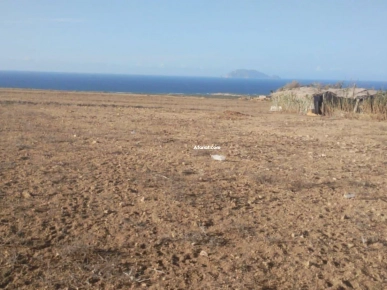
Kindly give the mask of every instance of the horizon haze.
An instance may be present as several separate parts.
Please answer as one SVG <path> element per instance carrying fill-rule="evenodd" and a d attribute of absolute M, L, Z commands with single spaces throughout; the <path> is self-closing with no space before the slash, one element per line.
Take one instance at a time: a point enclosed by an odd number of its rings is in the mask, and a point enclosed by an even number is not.
<path fill-rule="evenodd" d="M 222 1 L 218 0 L 208 1 L 142 1 L 138 0 L 105 2 L 100 0 L 75 1 L 21 0 L 5 0 L 0 2 L 0 36 L 3 44 L 0 48 L 0 70 L 124 74 L 141 75 L 222 77 L 237 69 L 251 69 L 270 75 L 277 75 L 284 79 L 361 80 L 387 81 L 387 75 L 387 41 L 384 37 L 384 17 L 387 13 L 387 2 L 380 0 L 370 2 L 345 0 L 339 1 L 279 1 Z"/>

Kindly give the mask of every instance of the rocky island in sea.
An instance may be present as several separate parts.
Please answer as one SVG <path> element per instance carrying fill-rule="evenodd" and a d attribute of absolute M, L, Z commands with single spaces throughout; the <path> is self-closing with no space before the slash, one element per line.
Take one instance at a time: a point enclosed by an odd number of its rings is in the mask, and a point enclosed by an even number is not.
<path fill-rule="evenodd" d="M 280 79 L 280 77 L 276 75 L 270 76 L 264 73 L 260 72 L 256 70 L 241 69 L 237 69 L 229 73 L 224 77 L 229 78 L 242 78 L 261 79 Z"/>

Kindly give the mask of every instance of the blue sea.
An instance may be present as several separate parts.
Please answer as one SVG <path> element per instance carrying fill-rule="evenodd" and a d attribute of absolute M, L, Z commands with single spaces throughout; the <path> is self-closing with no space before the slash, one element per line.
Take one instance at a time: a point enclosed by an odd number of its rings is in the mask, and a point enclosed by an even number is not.
<path fill-rule="evenodd" d="M 157 94 L 186 95 L 206 95 L 210 96 L 223 95 L 267 95 L 293 80 L 287 79 L 240 79 L 213 77 L 186 77 L 164 76 L 125 75 L 105 74 L 56 73 L 44 72 L 0 71 L 0 87 L 7 88 L 21 88 L 54 90 L 108 92 L 125 93 Z M 387 82 L 363 81 L 356 81 L 356 85 L 359 87 L 387 90 Z M 303 80 L 297 79 L 301 84 L 306 85 L 316 82 L 324 84 L 331 84 L 341 80 Z M 346 81 L 343 86 L 352 86 L 354 81 Z"/>

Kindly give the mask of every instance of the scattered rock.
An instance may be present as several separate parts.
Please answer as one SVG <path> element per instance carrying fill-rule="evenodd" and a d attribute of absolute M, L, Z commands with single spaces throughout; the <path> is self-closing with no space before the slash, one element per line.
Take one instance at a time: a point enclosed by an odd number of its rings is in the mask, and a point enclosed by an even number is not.
<path fill-rule="evenodd" d="M 300 236 L 301 238 L 305 238 L 309 235 L 307 231 L 303 231 L 305 232 L 302 232 Z"/>
<path fill-rule="evenodd" d="M 203 256 L 208 257 L 208 253 L 205 251 L 203 250 L 200 252 L 200 256 Z"/>
<path fill-rule="evenodd" d="M 384 244 L 380 242 L 376 242 L 378 243 L 373 243 L 372 246 L 372 248 L 379 249 L 383 248 L 384 246 Z"/>
<path fill-rule="evenodd" d="M 211 155 L 212 159 L 220 161 L 223 161 L 227 158 L 225 156 L 221 155 Z"/>
<path fill-rule="evenodd" d="M 273 112 L 282 111 L 282 107 L 280 106 L 271 106 L 270 111 Z"/>
<path fill-rule="evenodd" d="M 355 194 L 350 193 L 346 193 L 345 195 L 344 193 L 344 198 L 349 199 L 355 198 Z"/>
<path fill-rule="evenodd" d="M 33 196 L 27 191 L 23 191 L 22 194 L 23 197 L 29 199 L 27 198 L 32 198 Z"/>

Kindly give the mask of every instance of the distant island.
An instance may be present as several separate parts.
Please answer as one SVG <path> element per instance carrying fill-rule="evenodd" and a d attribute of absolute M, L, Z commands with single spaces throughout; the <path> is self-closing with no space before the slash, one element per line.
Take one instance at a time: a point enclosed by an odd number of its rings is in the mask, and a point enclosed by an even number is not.
<path fill-rule="evenodd" d="M 280 79 L 280 77 L 275 75 L 271 76 L 265 74 L 261 72 L 254 70 L 241 69 L 237 69 L 229 73 L 224 77 L 229 78 L 243 78 L 262 79 Z"/>

